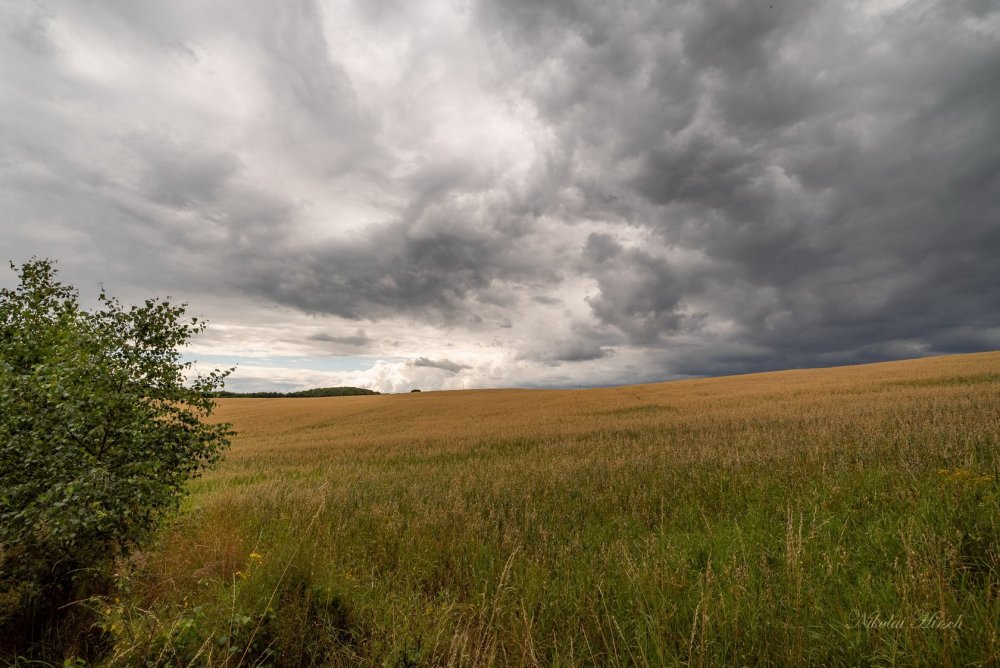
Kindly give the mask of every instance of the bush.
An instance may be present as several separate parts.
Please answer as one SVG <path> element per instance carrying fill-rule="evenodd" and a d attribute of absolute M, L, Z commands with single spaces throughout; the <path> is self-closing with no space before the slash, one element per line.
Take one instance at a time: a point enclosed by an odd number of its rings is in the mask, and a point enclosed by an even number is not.
<path fill-rule="evenodd" d="M 82 310 L 75 289 L 57 282 L 55 269 L 49 260 L 34 260 L 21 266 L 17 288 L 0 290 L 0 606 L 0 625 L 29 608 L 60 603 L 72 596 L 87 596 L 108 572 L 114 560 L 148 538 L 168 512 L 177 507 L 187 482 L 216 461 L 228 443 L 229 425 L 204 423 L 215 406 L 209 394 L 221 388 L 229 371 L 216 371 L 184 384 L 191 365 L 182 361 L 178 350 L 205 327 L 195 319 L 184 320 L 185 306 L 151 298 L 141 306 L 125 307 L 102 291 L 95 311 Z"/>

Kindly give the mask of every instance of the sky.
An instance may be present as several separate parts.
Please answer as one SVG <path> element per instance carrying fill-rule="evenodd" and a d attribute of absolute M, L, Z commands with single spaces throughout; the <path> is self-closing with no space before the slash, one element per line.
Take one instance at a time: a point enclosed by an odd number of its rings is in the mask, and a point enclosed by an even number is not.
<path fill-rule="evenodd" d="M 700 2 L 465 0 L 66 2 L 0 0 L 0 261 L 53 257 L 63 279 L 93 297 L 101 285 L 127 302 L 168 295 L 211 324 L 184 353 L 205 368 L 239 365 L 226 386 L 236 391 L 354 385 L 386 392 L 473 387 L 578 387 L 1000 349 L 1000 4 L 992 0 L 708 0 Z M 13 286 L 15 273 L 2 271 L 0 286 Z"/>

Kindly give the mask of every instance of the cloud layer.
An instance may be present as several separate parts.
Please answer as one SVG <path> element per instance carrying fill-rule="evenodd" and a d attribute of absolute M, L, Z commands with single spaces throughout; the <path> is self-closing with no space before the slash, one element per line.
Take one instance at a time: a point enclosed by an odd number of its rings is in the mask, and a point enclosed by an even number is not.
<path fill-rule="evenodd" d="M 710 2 L 303 2 L 295 3 L 9 3 L 0 10 L 0 199 L 4 258 L 58 257 L 65 278 L 84 288 L 100 282 L 129 299 L 169 292 L 218 325 L 191 352 L 243 360 L 267 357 L 268 367 L 245 363 L 233 384 L 293 386 L 348 381 L 383 389 L 513 385 L 591 385 L 1000 348 L 1000 6 L 982 0 L 782 3 Z M 301 360 L 361 359 L 357 371 L 308 371 Z"/>

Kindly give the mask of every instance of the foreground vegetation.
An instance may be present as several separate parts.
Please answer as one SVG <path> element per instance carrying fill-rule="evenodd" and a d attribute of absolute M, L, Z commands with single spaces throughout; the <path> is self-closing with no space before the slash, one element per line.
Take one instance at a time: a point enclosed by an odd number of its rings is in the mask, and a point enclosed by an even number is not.
<path fill-rule="evenodd" d="M 75 603 L 106 594 L 114 567 L 136 547 L 148 545 L 165 519 L 172 516 L 192 479 L 218 461 L 228 444 L 228 427 L 204 422 L 215 406 L 209 395 L 224 384 L 226 370 L 186 379 L 193 365 L 181 361 L 180 350 L 205 324 L 184 317 L 185 307 L 154 298 L 128 308 L 102 291 L 93 310 L 82 307 L 75 289 L 58 281 L 52 261 L 35 258 L 14 269 L 19 279 L 15 289 L 0 289 L 0 664 L 15 656 L 21 662 L 61 655 L 72 648 L 88 655 L 99 652 L 102 639 L 89 628 L 93 617 Z"/>
<path fill-rule="evenodd" d="M 1000 352 L 824 370 L 807 370 L 584 391 L 477 391 L 294 400 L 221 399 L 218 416 L 240 433 L 225 464 L 197 483 L 182 518 L 154 548 L 121 565 L 122 598 L 95 602 L 108 638 L 107 663 L 191 665 L 758 665 L 996 665 L 1000 660 L 1000 503 Z"/>

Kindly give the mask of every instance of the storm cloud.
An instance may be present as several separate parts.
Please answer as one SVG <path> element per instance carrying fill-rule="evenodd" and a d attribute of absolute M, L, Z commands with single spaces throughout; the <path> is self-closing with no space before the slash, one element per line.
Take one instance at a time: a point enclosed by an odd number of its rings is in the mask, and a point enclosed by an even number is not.
<path fill-rule="evenodd" d="M 443 360 L 431 360 L 423 357 L 419 357 L 413 363 L 414 366 L 421 367 L 439 369 L 453 374 L 463 370 L 472 368 L 471 366 L 445 359 Z"/>
<path fill-rule="evenodd" d="M 241 336 L 252 336 L 254 351 L 292 358 L 364 357 L 370 364 L 344 379 L 386 390 L 438 387 L 626 383 L 683 376 L 859 362 L 1000 348 L 1000 41 L 1000 6 L 982 0 L 776 3 L 707 2 L 313 2 L 295 3 L 9 3 L 0 9 L 0 192 L 3 260 L 56 257 L 66 279 L 84 288 L 101 282 L 127 299 L 172 293 L 217 325 L 194 351 L 238 357 Z"/>

